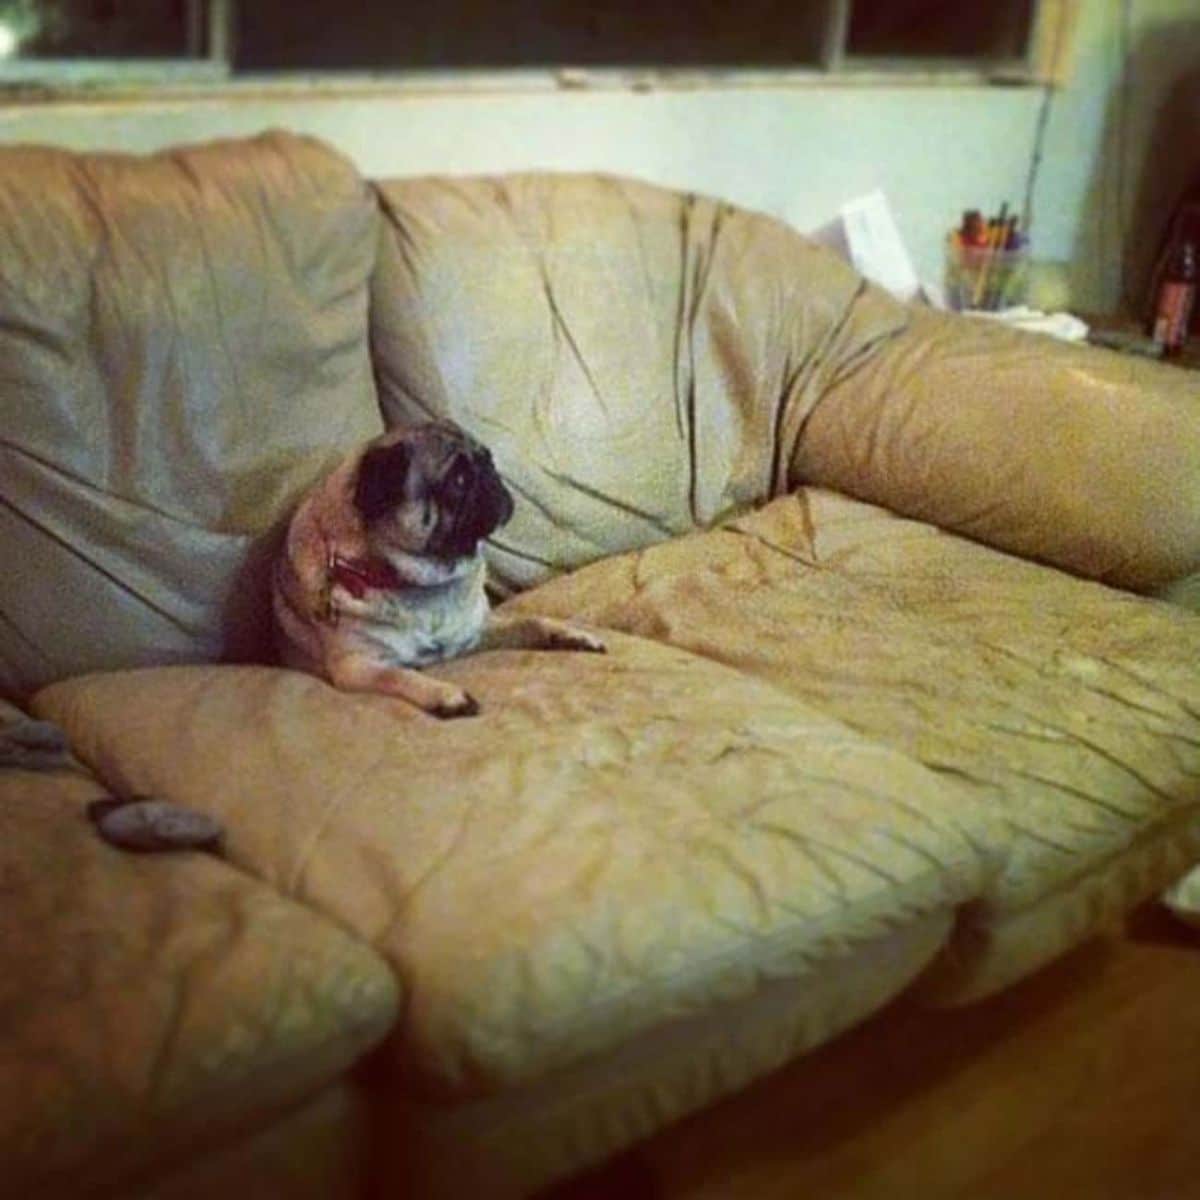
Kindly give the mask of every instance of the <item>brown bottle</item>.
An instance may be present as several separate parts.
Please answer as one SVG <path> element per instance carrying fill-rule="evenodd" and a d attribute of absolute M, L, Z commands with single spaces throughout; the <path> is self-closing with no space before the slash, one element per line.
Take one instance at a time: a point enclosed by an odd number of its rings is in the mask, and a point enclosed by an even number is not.
<path fill-rule="evenodd" d="M 1168 253 L 1156 292 L 1151 334 L 1155 342 L 1163 346 L 1165 355 L 1174 355 L 1179 353 L 1187 341 L 1195 307 L 1200 273 L 1197 258 L 1197 248 L 1194 222 L 1187 222 L 1180 229 Z"/>

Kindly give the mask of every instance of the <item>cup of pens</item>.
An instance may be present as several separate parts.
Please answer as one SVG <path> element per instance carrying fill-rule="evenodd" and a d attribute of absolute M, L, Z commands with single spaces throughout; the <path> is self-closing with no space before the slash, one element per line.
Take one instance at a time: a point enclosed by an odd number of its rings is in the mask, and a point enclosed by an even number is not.
<path fill-rule="evenodd" d="M 946 291 L 948 304 L 955 310 L 998 311 L 1023 304 L 1025 298 L 1029 272 L 1028 240 L 1004 204 L 997 215 L 986 219 L 979 210 L 969 210 L 963 214 L 961 226 L 951 231 L 947 240 Z"/>

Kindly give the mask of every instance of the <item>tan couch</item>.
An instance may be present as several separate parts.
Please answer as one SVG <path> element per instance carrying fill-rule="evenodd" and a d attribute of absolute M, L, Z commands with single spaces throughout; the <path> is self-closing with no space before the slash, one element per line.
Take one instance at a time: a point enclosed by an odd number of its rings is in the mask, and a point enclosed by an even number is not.
<path fill-rule="evenodd" d="M 1200 617 L 1147 595 L 1200 569 L 1200 395 L 1190 374 L 901 306 L 774 220 L 613 177 L 552 176 L 366 182 L 328 148 L 276 134 L 138 159 L 12 147 L 0 151 L 0 539 L 0 683 L 10 699 L 67 731 L 79 768 L 0 773 L 0 1178 L 13 1195 L 267 1196 L 518 1195 L 598 1160 L 867 1019 L 903 990 L 935 1008 L 978 1000 L 1037 970 L 1181 875 L 1200 855 Z M 490 444 L 519 506 L 489 549 L 497 589 L 511 608 L 568 615 L 608 628 L 608 656 L 493 652 L 445 665 L 483 704 L 478 718 L 440 723 L 381 697 L 351 696 L 269 664 L 265 569 L 291 505 L 345 451 L 391 422 L 448 415 Z M 82 812 L 104 792 L 153 794 L 216 814 L 228 829 L 226 856 L 134 857 L 99 843 Z"/>

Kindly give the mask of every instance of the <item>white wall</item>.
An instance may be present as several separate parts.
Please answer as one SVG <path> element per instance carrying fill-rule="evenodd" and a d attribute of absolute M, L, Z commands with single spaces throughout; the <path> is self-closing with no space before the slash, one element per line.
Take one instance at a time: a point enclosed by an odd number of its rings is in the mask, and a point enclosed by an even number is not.
<path fill-rule="evenodd" d="M 337 144 L 371 175 L 548 168 L 613 171 L 711 193 L 783 216 L 804 230 L 824 221 L 841 202 L 878 185 L 887 192 L 922 275 L 940 278 L 942 237 L 965 207 L 1021 206 L 1042 94 L 1037 88 L 799 85 L 791 87 L 634 92 L 613 90 L 273 97 L 219 96 L 211 99 L 0 107 L 0 140 L 143 151 L 180 141 L 250 133 L 275 125 L 310 132 Z M 1116 260 L 1122 229 L 1104 205 L 1114 132 L 1113 102 L 1126 40 L 1141 46 L 1148 32 L 1179 55 L 1154 56 L 1133 99 L 1135 126 L 1144 132 L 1163 92 L 1200 50 L 1200 0 L 1133 0 L 1134 24 L 1126 38 L 1116 0 L 1084 0 L 1074 81 L 1054 99 L 1037 196 L 1034 247 L 1039 258 L 1074 260 L 1078 303 L 1105 308 L 1116 298 L 1118 276 L 1102 264 Z M 1133 175 L 1141 173 L 1138 149 L 1126 140 Z"/>

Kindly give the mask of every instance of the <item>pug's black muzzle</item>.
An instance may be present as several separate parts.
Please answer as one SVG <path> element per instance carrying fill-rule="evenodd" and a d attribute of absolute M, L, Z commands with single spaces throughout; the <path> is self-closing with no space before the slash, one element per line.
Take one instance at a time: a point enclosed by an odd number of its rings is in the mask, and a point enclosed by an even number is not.
<path fill-rule="evenodd" d="M 505 487 L 488 452 L 484 450 L 470 456 L 469 484 L 462 496 L 453 502 L 442 502 L 442 518 L 429 546 L 429 552 L 440 557 L 455 558 L 475 553 L 478 544 L 511 519 L 514 509 L 512 496 Z"/>

